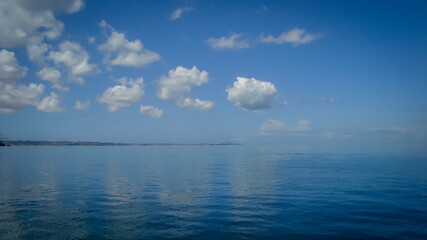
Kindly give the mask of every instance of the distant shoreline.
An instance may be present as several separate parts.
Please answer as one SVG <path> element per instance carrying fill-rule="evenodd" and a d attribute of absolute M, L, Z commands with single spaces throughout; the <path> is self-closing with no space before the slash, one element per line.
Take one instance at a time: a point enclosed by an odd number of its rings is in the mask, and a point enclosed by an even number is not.
<path fill-rule="evenodd" d="M 102 142 L 80 141 L 38 141 L 16 140 L 11 141 L 3 141 L 5 145 L 10 146 L 212 146 L 235 145 L 241 145 L 234 143 L 126 143 L 106 142 Z"/>

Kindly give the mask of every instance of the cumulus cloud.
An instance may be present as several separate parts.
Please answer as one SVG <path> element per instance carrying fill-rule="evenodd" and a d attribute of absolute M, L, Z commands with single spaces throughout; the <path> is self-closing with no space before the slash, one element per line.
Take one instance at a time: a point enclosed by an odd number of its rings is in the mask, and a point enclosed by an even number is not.
<path fill-rule="evenodd" d="M 59 99 L 57 94 L 53 92 L 51 92 L 50 96 L 47 96 L 42 99 L 42 101 L 36 104 L 36 108 L 40 111 L 47 112 L 60 112 L 64 110 L 66 110 L 65 109 L 59 106 Z"/>
<path fill-rule="evenodd" d="M 235 106 L 249 110 L 258 110 L 270 108 L 274 105 L 275 96 L 277 95 L 277 91 L 274 85 L 270 82 L 257 80 L 252 78 L 237 77 L 237 81 L 235 81 L 233 87 L 225 89 L 228 94 L 228 100 L 234 102 Z"/>
<path fill-rule="evenodd" d="M 160 55 L 156 53 L 144 48 L 140 40 L 128 41 L 124 34 L 116 31 L 102 19 L 100 26 L 105 30 L 111 31 L 111 35 L 108 37 L 107 41 L 99 46 L 99 50 L 105 53 L 104 63 L 112 65 L 124 66 L 133 67 L 142 67 L 154 62 L 160 60 Z"/>
<path fill-rule="evenodd" d="M 98 102 L 107 104 L 107 110 L 111 112 L 116 112 L 119 108 L 131 106 L 133 104 L 134 104 L 144 96 L 143 83 L 143 78 L 141 77 L 135 80 L 131 79 L 127 81 L 127 78 L 122 78 L 119 80 L 122 84 L 109 88 L 105 91 L 101 97 L 98 97 Z"/>
<path fill-rule="evenodd" d="M 201 110 L 210 110 L 214 108 L 214 102 L 209 100 L 205 101 L 203 101 L 197 98 L 193 99 L 187 97 L 183 99 L 180 99 L 177 103 L 178 106 L 182 108 L 196 109 Z"/>
<path fill-rule="evenodd" d="M 77 12 L 83 8 L 84 4 L 83 0 L 60 0 L 62 1 L 54 0 L 40 0 L 36 1 L 30 0 L 19 0 L 17 1 L 21 3 L 21 5 L 27 9 L 34 11 L 55 10 L 60 11 L 64 11 L 67 13 L 73 13 Z"/>
<path fill-rule="evenodd" d="M 260 131 L 281 131 L 285 129 L 285 123 L 281 121 L 273 119 L 269 119 L 268 121 L 264 122 L 260 128 Z"/>
<path fill-rule="evenodd" d="M 69 88 L 62 86 L 61 79 L 61 72 L 55 68 L 45 67 L 38 72 L 37 71 L 37 76 L 41 79 L 45 81 L 47 81 L 51 83 L 53 88 L 55 88 L 62 91 L 67 91 L 70 89 Z"/>
<path fill-rule="evenodd" d="M 163 111 L 161 109 L 153 107 L 154 106 L 149 105 L 147 106 L 141 105 L 140 107 L 140 111 L 143 115 L 154 118 L 159 118 L 163 116 Z"/>
<path fill-rule="evenodd" d="M 18 85 L 3 83 L 0 82 L 0 114 L 10 114 L 22 109 L 28 106 L 35 106 L 38 102 L 40 97 L 44 91 L 44 84 L 36 84 L 32 83 L 27 86 L 23 85 Z"/>
<path fill-rule="evenodd" d="M 56 64 L 60 66 L 65 66 L 68 70 L 72 81 L 80 83 L 84 83 L 83 78 L 79 76 L 92 74 L 99 73 L 99 69 L 98 69 L 96 64 L 89 64 L 89 56 L 87 52 L 77 43 L 72 42 L 68 41 L 63 41 L 59 46 L 59 51 L 50 51 L 48 57 L 51 60 Z"/>
<path fill-rule="evenodd" d="M 175 69 L 171 69 L 168 76 L 162 76 L 158 83 L 159 89 L 157 93 L 158 97 L 164 100 L 168 100 L 176 102 L 179 107 L 203 110 L 209 110 L 214 108 L 214 103 L 211 101 L 203 101 L 197 98 L 196 99 L 192 99 L 188 97 L 192 86 L 201 86 L 209 81 L 208 72 L 198 70 L 195 65 L 192 69 L 188 69 L 181 66 L 179 66 Z"/>
<path fill-rule="evenodd" d="M 0 3 L 0 47 L 10 48 L 15 47 L 26 46 L 28 38 L 38 34 L 49 39 L 54 39 L 59 37 L 64 27 L 63 23 L 55 18 L 54 13 L 56 11 L 64 11 L 67 13 L 74 13 L 80 10 L 84 5 L 82 0 L 65 0 L 61 1 L 53 0 L 44 0 L 40 1 L 26 0 L 2 0 Z"/>
<path fill-rule="evenodd" d="M 175 69 L 171 69 L 168 76 L 162 76 L 159 82 L 159 88 L 158 95 L 161 99 L 168 100 L 176 100 L 182 98 L 183 95 L 190 93 L 192 86 L 201 86 L 209 81 L 208 72 L 198 70 L 194 65 L 192 69 L 188 69 L 181 66 L 179 66 Z"/>
<path fill-rule="evenodd" d="M 45 56 L 49 49 L 49 45 L 43 42 L 43 37 L 39 36 L 36 36 L 29 38 L 27 42 L 27 55 L 30 60 L 39 64 L 42 65 L 45 63 Z"/>
<path fill-rule="evenodd" d="M 40 79 L 51 82 L 53 87 L 62 91 L 67 91 L 70 89 L 63 86 L 64 79 L 69 82 L 83 84 L 84 80 L 82 76 L 99 73 L 100 71 L 95 64 L 89 63 L 89 54 L 77 43 L 68 41 L 64 41 L 58 45 L 58 49 L 49 51 L 48 55 L 45 54 L 51 47 L 44 43 L 38 38 L 33 38 L 33 40 L 27 47 L 27 53 L 31 61 L 34 60 L 42 65 L 44 65 L 45 60 L 51 60 L 55 65 L 55 67 L 43 67 L 37 74 Z M 62 77 L 65 72 L 66 78 Z"/>
<path fill-rule="evenodd" d="M 90 108 L 90 102 L 88 99 L 86 102 L 82 102 L 78 100 L 77 99 L 75 106 L 73 107 L 77 110 L 85 110 Z"/>
<path fill-rule="evenodd" d="M 194 9 L 193 7 L 185 6 L 186 7 L 182 7 L 177 9 L 172 12 L 170 18 L 171 20 L 175 20 L 181 18 L 184 13 L 187 13 Z"/>
<path fill-rule="evenodd" d="M 300 29 L 296 27 L 288 32 L 284 32 L 280 35 L 277 37 L 273 37 L 271 34 L 266 37 L 262 35 L 260 38 L 261 42 L 270 43 L 282 44 L 283 43 L 290 43 L 296 46 L 309 43 L 321 37 L 321 34 L 312 34 L 308 33 L 305 29 Z"/>
<path fill-rule="evenodd" d="M 249 48 L 250 46 L 249 42 L 245 39 L 242 39 L 242 34 L 240 34 L 232 33 L 229 37 L 211 38 L 210 38 L 206 41 L 210 46 L 211 48 L 216 49 L 236 49 Z"/>
<path fill-rule="evenodd" d="M 31 83 L 29 86 L 19 85 L 16 82 L 27 74 L 27 68 L 19 65 L 14 53 L 4 49 L 0 51 L 0 114 L 9 114 L 29 106 L 36 106 L 40 110 L 38 106 L 40 97 L 44 91 L 44 85 Z M 45 74 L 46 78 L 53 79 L 53 76 L 47 76 L 50 74 Z M 49 99 L 45 99 L 44 103 L 47 103 Z M 57 96 L 51 96 L 51 98 L 55 98 Z"/>
<path fill-rule="evenodd" d="M 269 132 L 274 132 L 295 131 L 306 131 L 310 130 L 309 123 L 311 123 L 307 120 L 298 120 L 297 124 L 293 126 L 288 126 L 283 122 L 279 120 L 273 119 L 269 119 L 269 120 L 263 123 L 260 128 L 260 132 L 264 133 Z"/>
<path fill-rule="evenodd" d="M 44 67 L 44 68 L 40 70 L 37 74 L 42 80 L 48 81 L 52 83 L 58 83 L 61 77 L 61 73 L 57 69 L 48 67 Z"/>
<path fill-rule="evenodd" d="M 25 67 L 19 66 L 18 62 L 15 56 L 14 52 L 7 51 L 6 49 L 2 49 L 0 52 L 0 82 L 5 83 L 13 83 L 25 76 L 27 72 L 27 67 Z"/>

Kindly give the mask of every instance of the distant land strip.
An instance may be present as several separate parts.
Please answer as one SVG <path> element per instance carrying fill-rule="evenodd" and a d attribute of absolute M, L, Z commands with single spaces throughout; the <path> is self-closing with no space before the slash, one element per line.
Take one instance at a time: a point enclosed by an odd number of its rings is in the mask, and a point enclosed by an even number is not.
<path fill-rule="evenodd" d="M 241 145 L 234 143 L 126 143 L 106 142 L 102 142 L 80 141 L 38 141 L 16 140 L 9 140 L 7 141 L 3 140 L 3 143 L 7 146 L 207 146 L 230 145 Z"/>

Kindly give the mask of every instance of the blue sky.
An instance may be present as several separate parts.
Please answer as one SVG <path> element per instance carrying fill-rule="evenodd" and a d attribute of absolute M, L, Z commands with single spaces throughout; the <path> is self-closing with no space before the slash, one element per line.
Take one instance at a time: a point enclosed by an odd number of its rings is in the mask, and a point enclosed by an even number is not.
<path fill-rule="evenodd" d="M 427 3 L 423 1 L 178 1 L 91 1 L 74 0 L 58 1 L 0 0 L 0 130 L 11 139 L 116 141 L 121 142 L 235 142 L 244 143 L 249 141 L 276 142 L 304 150 L 317 148 L 358 150 L 363 149 L 422 151 L 427 142 Z"/>

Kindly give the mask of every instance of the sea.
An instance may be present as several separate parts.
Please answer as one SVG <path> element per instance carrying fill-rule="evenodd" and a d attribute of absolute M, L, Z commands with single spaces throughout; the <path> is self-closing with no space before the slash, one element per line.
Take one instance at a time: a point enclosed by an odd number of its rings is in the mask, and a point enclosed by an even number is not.
<path fill-rule="evenodd" d="M 219 146 L 13 146 L 0 148 L 0 239 L 427 239 L 427 157 L 392 156 L 352 153 L 302 153 L 288 152 L 283 147 L 232 145 Z"/>

